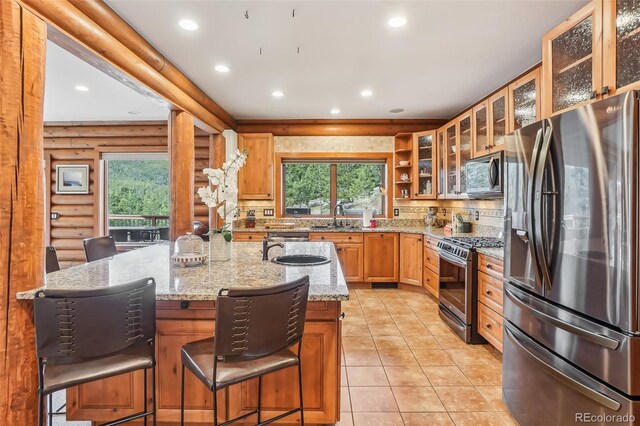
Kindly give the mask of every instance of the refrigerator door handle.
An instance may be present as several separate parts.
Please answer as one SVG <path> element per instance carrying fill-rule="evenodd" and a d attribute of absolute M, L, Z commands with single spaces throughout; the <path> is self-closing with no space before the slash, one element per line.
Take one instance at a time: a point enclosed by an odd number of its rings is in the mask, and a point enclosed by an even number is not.
<path fill-rule="evenodd" d="M 530 350 L 526 348 L 526 343 L 517 338 L 514 332 L 505 326 L 505 333 L 515 346 L 523 352 L 544 370 L 559 381 L 576 391 L 598 403 L 612 410 L 617 411 L 621 408 L 621 404 L 615 400 L 587 386 L 562 372 L 541 359 Z"/>
<path fill-rule="evenodd" d="M 618 348 L 620 344 L 618 340 L 590 331 L 561 320 L 537 309 L 529 303 L 524 301 L 510 289 L 504 289 L 510 301 L 529 312 L 538 318 L 566 331 L 604 347 L 614 350 Z"/>
<path fill-rule="evenodd" d="M 544 174 L 550 150 L 552 135 L 552 129 L 549 125 L 545 130 L 538 161 L 535 166 L 534 183 L 534 194 L 533 198 L 534 224 L 534 244 L 537 255 L 538 264 L 541 271 L 544 282 L 549 289 L 552 287 L 548 256 L 545 251 L 543 235 L 543 216 L 542 205 Z"/>
<path fill-rule="evenodd" d="M 526 223 L 528 239 L 532 244 L 529 244 L 529 249 L 534 266 L 533 268 L 536 279 L 537 282 L 542 284 L 543 280 L 538 253 L 538 250 L 536 246 L 536 238 L 534 224 L 534 213 L 533 208 L 535 204 L 535 188 L 537 165 L 539 158 L 540 147 L 543 136 L 543 129 L 541 128 L 537 132 L 533 149 L 532 159 L 530 168 L 531 172 L 531 178 L 527 186 L 527 206 Z"/>

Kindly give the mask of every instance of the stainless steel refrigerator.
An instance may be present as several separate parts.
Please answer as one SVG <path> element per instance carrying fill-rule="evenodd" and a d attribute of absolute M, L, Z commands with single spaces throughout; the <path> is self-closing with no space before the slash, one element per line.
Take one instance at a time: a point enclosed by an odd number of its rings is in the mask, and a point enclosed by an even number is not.
<path fill-rule="evenodd" d="M 503 383 L 503 399 L 516 419 L 523 425 L 563 425 L 587 422 L 605 424 L 640 424 L 640 360 L 639 223 L 639 100 L 637 92 L 629 92 L 564 113 L 520 129 L 508 137 L 505 155 L 505 261 Z"/>

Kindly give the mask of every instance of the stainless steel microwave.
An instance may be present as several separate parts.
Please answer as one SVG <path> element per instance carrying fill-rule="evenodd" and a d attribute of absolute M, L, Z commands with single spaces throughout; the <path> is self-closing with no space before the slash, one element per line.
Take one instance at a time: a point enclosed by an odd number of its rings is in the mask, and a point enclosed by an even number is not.
<path fill-rule="evenodd" d="M 499 152 L 470 160 L 466 164 L 465 169 L 466 173 L 467 191 L 469 197 L 473 199 L 503 198 L 503 153 Z"/>

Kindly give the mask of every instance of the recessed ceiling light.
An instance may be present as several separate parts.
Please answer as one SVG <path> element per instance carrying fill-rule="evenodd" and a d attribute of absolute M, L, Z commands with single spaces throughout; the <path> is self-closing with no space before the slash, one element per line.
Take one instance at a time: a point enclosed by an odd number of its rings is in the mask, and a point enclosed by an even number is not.
<path fill-rule="evenodd" d="M 404 26 L 407 22 L 406 18 L 402 16 L 397 16 L 390 19 L 389 18 L 388 25 L 391 27 L 396 28 Z"/>
<path fill-rule="evenodd" d="M 82 85 L 77 85 L 73 88 L 75 88 L 75 90 L 82 92 L 88 92 L 89 90 L 90 89 L 86 86 Z"/>
<path fill-rule="evenodd" d="M 373 95 L 373 92 L 369 89 L 365 89 L 360 92 L 360 95 L 363 97 L 369 97 Z"/>
<path fill-rule="evenodd" d="M 402 108 L 395 108 L 388 111 L 391 113 L 400 113 L 406 111 Z"/>
<path fill-rule="evenodd" d="M 340 114 L 340 109 L 336 108 L 332 108 L 334 109 L 331 109 L 330 113 L 334 115 Z"/>
<path fill-rule="evenodd" d="M 229 71 L 229 67 L 223 64 L 218 64 L 220 65 L 216 65 L 214 68 L 217 72 L 224 73 L 230 72 Z"/>
<path fill-rule="evenodd" d="M 198 24 L 194 21 L 188 19 L 184 19 L 179 21 L 179 23 L 180 27 L 186 30 L 190 31 L 194 31 L 198 29 Z"/>
<path fill-rule="evenodd" d="M 284 95 L 284 93 L 283 92 L 279 90 L 276 90 L 272 92 L 272 96 L 279 98 L 279 97 L 283 97 Z"/>

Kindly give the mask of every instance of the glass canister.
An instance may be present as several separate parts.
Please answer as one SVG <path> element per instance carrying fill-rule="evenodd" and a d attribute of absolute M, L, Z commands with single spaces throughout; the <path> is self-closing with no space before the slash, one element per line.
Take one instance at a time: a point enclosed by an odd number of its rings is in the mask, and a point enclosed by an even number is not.
<path fill-rule="evenodd" d="M 174 256 L 197 255 L 201 255 L 205 254 L 204 247 L 204 243 L 202 238 L 198 236 L 191 233 L 187 233 L 187 234 L 177 238 L 174 244 Z"/>

